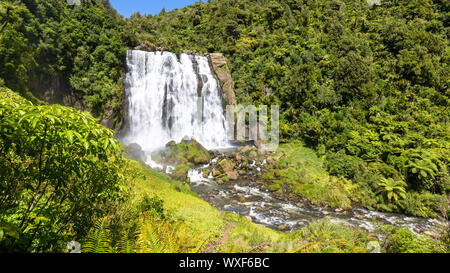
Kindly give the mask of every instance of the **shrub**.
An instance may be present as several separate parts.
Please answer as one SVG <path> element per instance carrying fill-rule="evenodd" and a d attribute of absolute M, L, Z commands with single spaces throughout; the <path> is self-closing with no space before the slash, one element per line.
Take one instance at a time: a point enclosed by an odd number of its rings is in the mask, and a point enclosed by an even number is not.
<path fill-rule="evenodd" d="M 49 106 L 36 106 L 26 101 L 18 99 L 12 94 L 2 93 L 7 91 L 0 91 L 0 149 L 2 153 L 0 163 L 0 225 L 12 227 L 17 231 L 18 236 L 4 238 L 0 243 L 0 249 L 10 251 L 60 251 L 64 242 L 84 236 L 93 224 L 96 218 L 106 214 L 111 203 L 122 198 L 120 182 L 123 178 L 119 170 L 122 160 L 118 143 L 113 136 L 113 132 L 96 123 L 90 115 L 79 112 L 74 109 L 57 105 Z"/>
<path fill-rule="evenodd" d="M 389 248 L 391 252 L 398 253 L 429 253 L 446 252 L 442 245 L 437 241 L 428 236 L 424 235 L 417 236 L 417 235 L 410 231 L 405 229 L 395 229 L 389 241 Z"/>

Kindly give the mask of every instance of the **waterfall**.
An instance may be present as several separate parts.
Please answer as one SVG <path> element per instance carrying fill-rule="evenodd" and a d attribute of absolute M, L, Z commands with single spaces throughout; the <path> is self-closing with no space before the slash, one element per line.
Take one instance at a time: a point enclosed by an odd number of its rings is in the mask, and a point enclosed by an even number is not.
<path fill-rule="evenodd" d="M 228 146 L 227 136 L 226 132 L 227 128 L 226 119 L 224 114 L 223 95 L 218 83 L 210 68 L 209 61 L 207 57 L 182 54 L 178 56 L 169 52 L 148 52 L 133 50 L 128 50 L 126 59 L 127 71 L 124 85 L 128 108 L 126 119 L 128 129 L 122 141 L 125 144 L 138 143 L 147 153 L 164 147 L 167 142 L 173 140 L 179 142 L 186 136 L 196 140 L 208 149 L 215 149 Z"/>

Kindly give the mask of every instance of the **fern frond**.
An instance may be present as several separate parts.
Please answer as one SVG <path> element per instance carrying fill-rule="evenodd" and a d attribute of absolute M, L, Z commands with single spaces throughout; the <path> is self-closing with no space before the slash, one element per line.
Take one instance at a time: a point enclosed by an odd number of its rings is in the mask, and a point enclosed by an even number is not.
<path fill-rule="evenodd" d="M 112 253 L 113 251 L 111 244 L 111 237 L 109 227 L 106 218 L 98 219 L 94 226 L 93 231 L 88 235 L 84 244 L 83 245 L 83 252 L 90 253 Z"/>

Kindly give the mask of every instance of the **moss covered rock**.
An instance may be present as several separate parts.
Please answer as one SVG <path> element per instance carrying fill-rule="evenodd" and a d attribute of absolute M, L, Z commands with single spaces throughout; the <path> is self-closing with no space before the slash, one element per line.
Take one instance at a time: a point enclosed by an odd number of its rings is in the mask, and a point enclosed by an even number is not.
<path fill-rule="evenodd" d="M 181 164 L 177 166 L 176 167 L 171 174 L 172 177 L 178 180 L 185 181 L 187 181 L 189 168 L 188 166 L 184 164 Z"/>
<path fill-rule="evenodd" d="M 211 172 L 209 169 L 204 169 L 202 174 L 204 178 L 208 178 Z"/>
<path fill-rule="evenodd" d="M 177 144 L 174 140 L 167 143 L 164 151 L 158 152 L 152 154 L 152 159 L 162 164 L 176 165 L 183 164 L 190 166 L 209 163 L 211 158 L 209 151 L 194 139 L 190 139 L 188 140 L 184 140 Z"/>
<path fill-rule="evenodd" d="M 213 170 L 213 175 L 217 177 L 226 176 L 228 179 L 233 180 L 237 180 L 239 176 L 239 174 L 234 163 L 229 159 L 223 159 L 217 164 Z"/>
<path fill-rule="evenodd" d="M 277 191 L 281 189 L 281 186 L 278 184 L 274 184 L 269 186 L 269 191 L 273 192 Z"/>

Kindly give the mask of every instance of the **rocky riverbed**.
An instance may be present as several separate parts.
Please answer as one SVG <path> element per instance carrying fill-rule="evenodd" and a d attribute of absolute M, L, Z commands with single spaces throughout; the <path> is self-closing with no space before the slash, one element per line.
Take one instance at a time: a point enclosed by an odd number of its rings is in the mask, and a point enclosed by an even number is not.
<path fill-rule="evenodd" d="M 425 233 L 435 237 L 439 226 L 439 220 L 414 217 L 410 217 L 400 214 L 371 211 L 363 208 L 342 209 L 325 206 L 316 206 L 309 201 L 298 196 L 284 194 L 267 189 L 265 183 L 251 178 L 251 174 L 259 171 L 264 167 L 264 163 L 252 162 L 250 175 L 243 175 L 238 179 L 225 182 L 215 179 L 212 174 L 204 177 L 204 170 L 216 164 L 220 157 L 216 157 L 210 163 L 198 168 L 189 169 L 190 186 L 193 191 L 198 193 L 200 197 L 219 209 L 240 214 L 254 222 L 272 228 L 285 231 L 290 231 L 301 228 L 311 222 L 327 217 L 333 222 L 341 222 L 364 229 L 376 234 L 378 224 L 388 224 L 406 227 L 415 233 Z"/>

